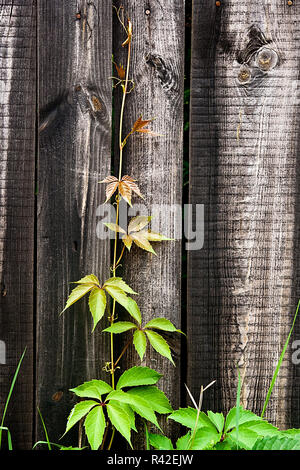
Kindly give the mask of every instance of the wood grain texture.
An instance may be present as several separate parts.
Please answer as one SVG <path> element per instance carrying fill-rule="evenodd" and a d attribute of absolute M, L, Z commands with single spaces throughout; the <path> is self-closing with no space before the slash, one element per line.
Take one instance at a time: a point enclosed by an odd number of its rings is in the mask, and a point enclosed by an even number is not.
<path fill-rule="evenodd" d="M 82 301 L 59 317 L 71 288 L 71 282 L 91 273 L 96 274 L 100 280 L 108 277 L 110 262 L 110 242 L 97 239 L 96 230 L 98 222 L 97 209 L 105 200 L 103 185 L 97 183 L 110 173 L 111 121 L 111 55 L 112 47 L 111 4 L 110 0 L 89 2 L 40 0 L 38 14 L 39 80 L 40 135 L 39 142 L 37 234 L 37 400 L 49 431 L 50 440 L 57 441 L 64 431 L 68 414 L 76 399 L 68 390 L 88 379 L 105 377 L 102 368 L 109 357 L 108 336 L 100 335 L 101 327 L 91 334 L 92 324 L 86 301 Z M 76 444 L 76 431 L 65 439 Z M 37 438 L 42 438 L 42 431 L 38 425 Z M 76 20 L 76 14 L 81 11 L 81 20 Z"/>
<path fill-rule="evenodd" d="M 30 449 L 32 444 L 33 408 L 33 291 L 34 265 L 34 198 L 35 152 L 36 69 L 35 64 L 36 39 L 35 32 L 35 12 L 36 2 L 31 0 L 21 1 L 2 1 L 0 8 L 0 139 L 1 150 L 0 155 L 0 268 L 1 287 L 0 298 L 0 340 L 6 344 L 6 357 L 0 367 L 0 414 L 1 418 L 12 379 L 23 350 L 27 347 L 26 354 L 8 410 L 5 424 L 10 429 L 15 449 Z M 6 442 L 6 436 L 2 436 L 2 443 Z"/>
<path fill-rule="evenodd" d="M 140 212 L 144 215 L 153 215 L 152 225 L 159 221 L 159 213 L 154 205 L 162 206 L 160 231 L 173 238 L 178 232 L 178 219 L 167 213 L 171 205 L 181 205 L 182 191 L 182 152 L 183 106 L 184 42 L 184 4 L 182 0 L 160 2 L 155 0 L 136 2 L 129 0 L 122 3 L 133 24 L 133 36 L 131 74 L 135 84 L 135 90 L 128 95 L 124 123 L 124 136 L 129 131 L 137 118 L 141 115 L 146 119 L 156 118 L 148 127 L 163 136 L 155 137 L 139 135 L 132 136 L 125 147 L 123 175 L 129 174 L 138 180 L 138 184 L 145 199 L 133 198 L 134 208 L 141 203 Z M 142 310 L 144 322 L 158 316 L 166 317 L 179 326 L 181 314 L 181 241 L 176 241 L 153 244 L 157 257 L 134 246 L 129 255 L 122 261 L 124 278 L 139 294 L 137 301 Z M 174 407 L 178 406 L 180 401 L 180 336 L 172 335 L 169 339 L 173 347 L 173 356 L 176 364 L 176 368 L 166 359 L 161 357 L 151 348 L 147 348 L 146 357 L 142 364 L 155 369 L 164 375 L 159 384 L 170 399 Z M 126 51 L 120 51 L 120 45 L 124 40 L 124 33 L 116 20 L 114 27 L 114 53 L 116 62 L 125 65 Z M 126 359 L 128 366 L 141 362 L 137 355 L 132 348 Z M 143 448 L 143 434 L 136 441 L 137 448 Z M 115 168 L 119 167 L 117 150 Z M 116 122 L 118 123 L 118 112 L 116 111 Z M 118 109 L 118 102 L 116 98 L 116 110 Z M 163 427 L 167 429 L 164 418 Z M 126 366 L 125 360 L 122 365 Z"/>
<path fill-rule="evenodd" d="M 297 80 L 299 71 L 299 23 L 300 7 L 297 1 L 290 7 L 287 2 L 275 1 L 260 2 L 232 1 L 221 2 L 221 7 L 199 0 L 194 0 L 193 9 L 191 132 L 190 202 L 205 204 L 205 244 L 203 250 L 189 253 L 188 282 L 188 311 L 189 363 L 188 382 L 196 394 L 201 386 L 216 378 L 217 384 L 205 396 L 205 408 L 226 410 L 235 403 L 238 365 L 242 380 L 242 403 L 257 413 L 261 412 L 267 389 L 289 330 L 299 295 L 299 232 L 299 180 L 296 173 L 299 135 L 299 101 Z M 293 386 L 291 357 L 288 353 L 281 370 L 266 416 L 281 427 L 291 425 L 291 403 L 299 409 L 299 378 L 295 390 Z"/>

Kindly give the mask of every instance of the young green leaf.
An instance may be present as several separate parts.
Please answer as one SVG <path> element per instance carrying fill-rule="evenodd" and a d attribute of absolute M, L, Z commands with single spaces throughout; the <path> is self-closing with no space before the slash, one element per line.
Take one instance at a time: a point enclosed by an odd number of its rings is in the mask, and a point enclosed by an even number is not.
<path fill-rule="evenodd" d="M 209 418 L 217 428 L 218 432 L 222 432 L 224 428 L 225 418 L 223 414 L 221 413 L 214 413 L 210 411 L 207 411 L 207 414 Z"/>
<path fill-rule="evenodd" d="M 158 450 L 174 450 L 171 440 L 165 436 L 164 436 L 160 434 L 156 434 L 150 433 L 149 436 L 149 438 L 151 446 Z"/>
<path fill-rule="evenodd" d="M 262 438 L 257 439 L 254 445 L 251 450 L 300 450 L 300 440 L 286 437 L 276 436 L 271 437 L 267 436 Z"/>
<path fill-rule="evenodd" d="M 102 406 L 97 406 L 91 410 L 88 414 L 85 420 L 84 425 L 86 434 L 90 445 L 92 450 L 98 450 L 102 442 L 106 424 Z"/>
<path fill-rule="evenodd" d="M 110 385 L 103 381 L 94 379 L 94 380 L 89 381 L 82 384 L 75 388 L 71 389 L 70 390 L 78 396 L 81 397 L 94 398 L 100 400 L 101 400 L 101 395 L 109 393 L 112 389 Z"/>
<path fill-rule="evenodd" d="M 92 400 L 88 400 L 77 403 L 72 409 L 67 421 L 66 431 L 65 431 L 64 435 L 79 421 L 90 411 L 93 407 L 98 405 L 98 403 Z"/>
<path fill-rule="evenodd" d="M 138 366 L 134 366 L 124 372 L 118 380 L 116 388 L 121 389 L 125 387 L 128 387 L 144 385 L 154 385 L 163 376 L 154 370 L 147 367 Z"/>
<path fill-rule="evenodd" d="M 94 288 L 95 287 L 100 287 L 100 282 L 98 278 L 93 274 L 91 274 L 82 278 L 78 281 L 74 282 L 76 284 L 92 284 Z"/>
<path fill-rule="evenodd" d="M 262 421 L 261 417 L 248 410 L 243 409 L 243 407 L 240 407 L 239 414 L 239 425 L 240 425 L 246 422 L 253 421 Z M 236 407 L 235 407 L 231 409 L 227 415 L 225 423 L 225 432 L 227 432 L 231 429 L 235 428 L 236 426 Z"/>
<path fill-rule="evenodd" d="M 137 431 L 135 424 L 135 414 L 131 407 L 126 403 L 119 401 L 118 404 L 123 410 L 127 415 L 129 420 L 131 429 L 133 429 L 136 433 Z"/>
<path fill-rule="evenodd" d="M 130 315 L 134 318 L 139 325 L 141 324 L 142 318 L 140 310 L 136 302 L 132 298 L 128 297 L 126 309 Z"/>
<path fill-rule="evenodd" d="M 93 284 L 80 284 L 80 285 L 74 288 L 69 296 L 65 307 L 61 313 L 62 313 L 68 308 L 75 303 L 81 298 L 94 288 L 96 286 Z"/>
<path fill-rule="evenodd" d="M 141 361 L 142 361 L 146 350 L 147 340 L 145 334 L 142 330 L 137 330 L 134 332 L 133 339 L 133 343 L 136 350 L 140 357 Z"/>
<path fill-rule="evenodd" d="M 137 327 L 134 323 L 131 322 L 121 321 L 119 322 L 113 323 L 111 326 L 103 330 L 103 332 L 108 332 L 116 334 L 122 333 L 129 330 L 138 328 Z"/>
<path fill-rule="evenodd" d="M 180 408 L 172 413 L 168 418 L 173 420 L 193 430 L 195 427 L 197 416 L 197 410 L 193 408 L 189 407 L 187 408 Z M 200 412 L 198 420 L 197 429 L 201 429 L 203 427 L 209 428 L 213 430 L 217 430 L 215 426 L 204 412 Z"/>
<path fill-rule="evenodd" d="M 190 430 L 187 434 L 179 438 L 176 443 L 176 449 L 179 450 L 188 450 L 188 448 L 191 438 L 191 434 Z"/>
<path fill-rule="evenodd" d="M 116 286 L 108 285 L 104 284 L 103 288 L 107 291 L 110 296 L 125 308 L 127 309 L 128 299 L 127 295 L 123 290 Z"/>
<path fill-rule="evenodd" d="M 145 328 L 152 328 L 159 329 L 164 331 L 175 332 L 180 332 L 181 334 L 181 331 L 177 329 L 176 328 L 171 322 L 171 321 L 165 318 L 161 318 L 160 317 L 150 320 L 145 326 Z"/>
<path fill-rule="evenodd" d="M 125 281 L 120 277 L 112 277 L 105 282 L 104 287 L 106 286 L 110 286 L 117 287 L 130 294 L 137 294 L 131 287 L 127 285 Z"/>
<path fill-rule="evenodd" d="M 110 420 L 112 425 L 116 428 L 116 430 L 120 432 L 128 442 L 132 449 L 131 438 L 131 423 L 129 418 L 127 414 L 121 406 L 115 401 L 111 401 L 106 407 L 108 416 Z"/>
<path fill-rule="evenodd" d="M 106 295 L 103 289 L 95 288 L 91 291 L 91 292 L 89 296 L 89 305 L 90 311 L 92 315 L 94 323 L 92 332 L 93 331 L 98 323 L 104 315 L 106 307 Z"/>
<path fill-rule="evenodd" d="M 199 430 L 196 433 L 189 446 L 189 450 L 207 450 L 212 449 L 212 448 L 216 443 L 220 441 L 221 437 L 221 433 L 217 432 L 216 428 L 206 427 L 204 427 Z"/>
<path fill-rule="evenodd" d="M 142 398 L 148 402 L 153 410 L 161 414 L 165 414 L 170 413 L 173 411 L 168 399 L 164 393 L 155 386 L 138 386 L 140 387 L 135 387 L 129 390 L 128 390 L 127 394 L 138 398 L 138 397 Z"/>
<path fill-rule="evenodd" d="M 145 332 L 148 338 L 150 343 L 155 350 L 156 351 L 161 355 L 169 359 L 173 364 L 175 367 L 175 364 L 172 358 L 171 353 L 169 346 L 163 337 L 157 333 L 150 330 L 145 330 Z"/>

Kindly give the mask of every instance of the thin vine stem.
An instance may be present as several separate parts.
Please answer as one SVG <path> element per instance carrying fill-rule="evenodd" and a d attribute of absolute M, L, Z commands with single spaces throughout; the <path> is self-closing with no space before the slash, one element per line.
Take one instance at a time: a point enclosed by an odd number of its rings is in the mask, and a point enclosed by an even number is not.
<path fill-rule="evenodd" d="M 124 144 L 122 140 L 123 128 L 123 122 L 125 106 L 128 85 L 129 79 L 129 74 L 131 51 L 131 31 L 128 35 L 128 51 L 127 55 L 126 76 L 124 86 L 122 87 L 123 91 L 122 104 L 121 104 L 119 128 L 119 181 L 121 181 L 122 173 L 123 154 L 123 150 Z M 114 352 L 114 342 L 113 333 L 111 333 L 110 338 L 111 360 L 111 377 L 112 388 L 115 389 L 115 375 Z M 117 230 L 115 230 L 114 256 L 113 259 L 113 276 L 116 277 L 116 268 L 122 256 L 124 251 L 123 250 L 117 264 L 117 239 L 118 237 Z M 116 200 L 117 205 L 116 218 L 116 226 L 118 225 L 119 219 L 119 212 L 120 194 L 119 191 Z M 115 298 L 113 302 L 113 307 L 112 314 L 110 318 L 111 326 L 114 322 L 116 303 Z M 112 435 L 108 446 L 108 450 L 112 449 L 111 448 L 115 433 L 115 428 L 113 428 Z M 116 361 L 118 362 L 120 358 Z"/>

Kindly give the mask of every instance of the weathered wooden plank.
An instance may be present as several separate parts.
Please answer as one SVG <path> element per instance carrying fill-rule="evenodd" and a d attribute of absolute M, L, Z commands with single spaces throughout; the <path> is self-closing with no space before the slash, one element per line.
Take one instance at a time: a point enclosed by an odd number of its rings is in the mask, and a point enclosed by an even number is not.
<path fill-rule="evenodd" d="M 134 208 L 141 204 L 141 214 L 153 214 L 152 225 L 159 221 L 158 207 L 162 209 L 162 222 L 158 230 L 173 237 L 181 221 L 180 213 L 177 219 L 168 212 L 172 204 L 181 207 L 182 189 L 182 150 L 183 104 L 184 44 L 184 0 L 158 2 L 153 0 L 137 2 L 128 0 L 117 3 L 117 7 L 122 3 L 133 24 L 133 34 L 131 74 L 135 84 L 134 91 L 128 95 L 124 123 L 124 136 L 130 130 L 135 120 L 141 115 L 146 119 L 156 118 L 148 127 L 162 135 L 158 137 L 132 135 L 125 148 L 123 175 L 128 174 L 136 178 L 145 200 L 134 198 Z M 138 301 L 145 322 L 156 316 L 164 316 L 180 326 L 181 316 L 181 243 L 177 241 L 154 244 L 158 257 L 134 247 L 122 263 L 124 279 L 139 293 Z M 174 340 L 174 356 L 177 368 L 151 349 L 147 349 L 145 364 L 160 371 L 164 376 L 160 383 L 162 388 L 170 399 L 174 407 L 179 405 L 180 397 L 180 339 L 173 336 Z M 114 55 L 116 62 L 125 65 L 126 51 L 120 52 L 120 45 L 124 40 L 124 33 L 116 20 L 114 28 Z M 137 354 L 131 349 L 126 360 L 129 365 L 140 363 Z M 118 132 L 118 102 L 116 98 L 116 131 Z M 142 434 L 136 442 L 137 447 L 143 447 Z M 115 167 L 118 168 L 118 154 L 116 149 L 116 158 Z"/>
<path fill-rule="evenodd" d="M 35 11 L 36 5 L 35 0 L 25 0 L 21 2 L 3 1 L 0 7 L 0 71 L 1 75 L 0 86 L 0 150 L 0 274 L 1 282 L 0 305 L 0 342 L 2 342 L 2 354 L 0 358 L 0 420 L 15 370 L 24 348 L 28 348 L 8 410 L 5 423 L 11 430 L 14 449 L 30 449 L 32 444 L 33 409 L 33 310 L 34 252 L 34 190 L 35 168 L 35 120 L 36 72 L 35 62 L 36 40 L 35 27 L 36 15 Z M 22 69 L 22 79 L 18 76 Z M 2 444 L 7 439 L 2 436 Z"/>
<path fill-rule="evenodd" d="M 217 385 L 206 394 L 205 408 L 226 409 L 236 401 L 237 365 L 241 371 L 243 404 L 256 412 L 260 412 L 278 358 L 289 329 L 299 293 L 299 266 L 294 266 L 294 259 L 299 259 L 298 226 L 299 210 L 299 181 L 296 174 L 299 123 L 296 79 L 299 68 L 299 4 L 278 1 L 252 2 L 234 0 L 209 4 L 201 0 L 194 0 L 192 56 L 190 203 L 205 203 L 205 244 L 202 250 L 189 253 L 188 282 L 188 333 L 189 337 L 188 380 L 194 392 L 198 392 L 200 385 L 216 379 Z M 292 370 L 290 355 L 284 364 L 269 406 L 268 417 L 282 427 L 289 425 L 291 420 Z M 299 381 L 295 400 L 299 402 Z"/>
<path fill-rule="evenodd" d="M 97 274 L 101 280 L 109 275 L 109 242 L 97 239 L 97 208 L 104 200 L 103 185 L 98 184 L 110 171 L 111 84 L 109 78 L 111 74 L 111 8 L 110 0 L 79 3 L 75 0 L 66 2 L 41 0 L 39 4 L 38 19 L 40 132 L 39 146 L 37 244 L 37 348 L 38 352 L 37 375 L 37 403 L 40 407 L 49 431 L 50 439 L 57 441 L 64 431 L 67 416 L 75 399 L 68 389 L 88 379 L 100 377 L 104 374 L 102 367 L 109 358 L 108 335 L 100 335 L 100 328 L 91 334 L 92 327 L 86 301 L 81 302 L 59 317 L 71 287 L 70 283 L 89 273 Z M 38 425 L 37 439 L 43 435 Z M 81 13 L 81 19 L 76 19 L 76 13 Z"/>

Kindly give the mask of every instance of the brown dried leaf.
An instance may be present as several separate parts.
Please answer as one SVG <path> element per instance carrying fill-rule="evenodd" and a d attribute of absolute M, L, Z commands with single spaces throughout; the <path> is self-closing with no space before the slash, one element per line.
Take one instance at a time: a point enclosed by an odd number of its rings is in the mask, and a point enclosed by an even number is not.
<path fill-rule="evenodd" d="M 126 75 L 126 73 L 124 68 L 120 63 L 120 66 L 118 66 L 115 62 L 114 64 L 115 66 L 117 71 L 118 77 L 122 80 L 124 80 Z"/>
<path fill-rule="evenodd" d="M 108 184 L 106 188 L 106 199 L 105 203 L 110 199 L 117 189 L 119 184 L 118 182 L 113 182 L 109 184 Z"/>
<path fill-rule="evenodd" d="M 137 195 L 143 199 L 144 199 L 143 196 L 140 191 L 139 188 L 135 182 L 136 180 L 128 175 L 126 175 L 122 177 L 121 182 L 123 182 L 129 187 L 131 191 L 135 192 Z"/>
<path fill-rule="evenodd" d="M 133 125 L 132 130 L 134 132 L 140 131 L 140 129 L 141 129 L 147 125 L 152 121 L 150 120 L 142 120 L 142 117 L 140 116 Z"/>

